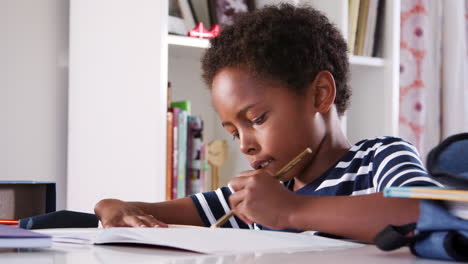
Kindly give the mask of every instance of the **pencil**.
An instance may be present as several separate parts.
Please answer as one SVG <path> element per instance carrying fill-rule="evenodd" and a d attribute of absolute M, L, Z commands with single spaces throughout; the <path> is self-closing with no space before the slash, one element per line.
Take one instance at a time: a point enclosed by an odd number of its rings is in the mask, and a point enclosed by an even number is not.
<path fill-rule="evenodd" d="M 273 178 L 279 180 L 296 165 L 308 154 L 312 153 L 312 150 L 309 148 L 307 148 L 287 164 L 279 171 L 273 176 Z M 234 215 L 233 211 L 230 211 L 230 212 L 226 214 L 213 224 L 209 227 L 212 228 L 217 228 L 221 226 L 230 218 Z"/>
<path fill-rule="evenodd" d="M 0 219 L 0 224 L 5 225 L 18 225 L 19 223 L 19 221 L 18 220 L 4 219 Z"/>

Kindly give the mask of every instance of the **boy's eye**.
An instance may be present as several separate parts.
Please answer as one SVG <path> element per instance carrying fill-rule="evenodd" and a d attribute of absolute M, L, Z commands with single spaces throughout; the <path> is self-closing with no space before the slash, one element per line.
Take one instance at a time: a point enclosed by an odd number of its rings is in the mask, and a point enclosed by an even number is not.
<path fill-rule="evenodd" d="M 253 120 L 252 123 L 252 124 L 257 125 L 262 124 L 265 119 L 266 113 L 263 114 L 259 117 Z"/>
<path fill-rule="evenodd" d="M 235 140 L 239 138 L 239 133 L 237 132 L 235 132 L 231 135 L 233 136 L 233 140 Z"/>

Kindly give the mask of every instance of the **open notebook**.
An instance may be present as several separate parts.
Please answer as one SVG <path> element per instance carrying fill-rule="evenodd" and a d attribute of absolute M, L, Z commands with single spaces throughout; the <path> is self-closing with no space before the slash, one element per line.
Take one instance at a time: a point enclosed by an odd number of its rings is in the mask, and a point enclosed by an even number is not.
<path fill-rule="evenodd" d="M 95 244 L 130 243 L 160 246 L 180 249 L 209 254 L 237 253 L 250 252 L 288 252 L 336 249 L 355 247 L 361 246 L 360 244 L 321 237 L 306 233 L 292 233 L 272 231 L 252 230 L 224 228 L 210 229 L 212 228 L 190 227 L 183 228 L 177 227 L 171 227 L 167 228 L 121 228 L 69 230 L 64 229 L 58 230 L 40 230 L 43 232 L 52 235 L 54 242 Z"/>

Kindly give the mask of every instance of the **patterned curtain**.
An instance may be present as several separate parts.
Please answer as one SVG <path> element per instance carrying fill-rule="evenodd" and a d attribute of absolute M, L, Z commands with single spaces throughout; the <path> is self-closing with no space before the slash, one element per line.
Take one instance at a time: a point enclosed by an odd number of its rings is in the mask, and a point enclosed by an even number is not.
<path fill-rule="evenodd" d="M 400 71 L 400 136 L 416 145 L 424 160 L 429 150 L 446 137 L 452 134 L 468 130 L 468 50 L 467 45 L 468 31 L 468 0 L 403 0 L 401 4 Z"/>

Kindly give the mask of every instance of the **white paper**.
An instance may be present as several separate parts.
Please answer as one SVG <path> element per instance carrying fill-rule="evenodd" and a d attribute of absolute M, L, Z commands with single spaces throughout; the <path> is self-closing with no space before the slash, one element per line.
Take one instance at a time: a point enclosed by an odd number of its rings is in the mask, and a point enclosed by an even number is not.
<path fill-rule="evenodd" d="M 94 242 L 97 244 L 114 243 L 137 243 L 153 245 L 173 247 L 202 253 L 213 254 L 256 252 L 284 252 L 311 251 L 357 247 L 361 246 L 360 244 L 344 241 L 303 234 L 273 231 L 251 230 L 243 229 L 221 228 L 212 229 L 210 228 L 110 228 L 103 231 L 99 234 Z"/>
<path fill-rule="evenodd" d="M 169 247 L 209 254 L 224 254 L 278 252 L 287 253 L 303 251 L 317 251 L 343 249 L 348 248 L 361 247 L 362 244 L 316 236 L 309 232 L 299 233 L 226 228 L 215 228 L 217 229 L 189 226 L 172 226 L 168 228 L 136 228 L 118 227 L 105 229 L 95 228 L 67 229 L 48 229 L 40 230 L 41 233 L 52 235 L 54 243 L 93 244 L 126 243 L 133 243 Z"/>

